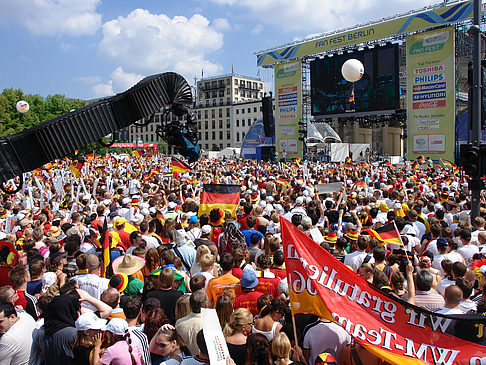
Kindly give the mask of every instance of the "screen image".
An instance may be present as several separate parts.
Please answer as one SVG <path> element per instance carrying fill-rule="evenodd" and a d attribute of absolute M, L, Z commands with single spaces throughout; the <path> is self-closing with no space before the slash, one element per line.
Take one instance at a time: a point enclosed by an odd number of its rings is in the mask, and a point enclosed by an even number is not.
<path fill-rule="evenodd" d="M 394 44 L 381 47 L 375 47 L 371 49 L 327 57 L 310 62 L 312 116 L 324 115 L 335 115 L 399 109 L 399 83 L 398 60 L 398 45 Z M 345 61 L 353 58 L 361 61 L 364 67 L 364 74 L 360 80 L 354 83 L 354 99 L 353 96 L 353 83 L 346 81 L 341 72 L 341 68 Z"/>

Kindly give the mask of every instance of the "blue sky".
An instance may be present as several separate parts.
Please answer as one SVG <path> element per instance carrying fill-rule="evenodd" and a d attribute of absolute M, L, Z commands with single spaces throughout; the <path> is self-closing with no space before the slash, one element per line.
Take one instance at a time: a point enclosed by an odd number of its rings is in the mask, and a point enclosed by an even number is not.
<path fill-rule="evenodd" d="M 265 82 L 273 84 L 272 71 L 256 67 L 254 52 L 285 44 L 309 36 L 378 19 L 440 2 L 425 0 L 188 0 L 0 0 L 0 29 L 2 36 L 2 50 L 0 60 L 0 91 L 7 87 L 20 88 L 25 92 L 43 95 L 60 93 L 70 97 L 86 99 L 110 95 L 127 89 L 145 76 L 170 71 L 179 72 L 193 86 L 195 77 L 200 78 L 202 69 L 205 77 L 230 73 L 234 64 L 234 73 L 256 76 L 258 71 Z"/>

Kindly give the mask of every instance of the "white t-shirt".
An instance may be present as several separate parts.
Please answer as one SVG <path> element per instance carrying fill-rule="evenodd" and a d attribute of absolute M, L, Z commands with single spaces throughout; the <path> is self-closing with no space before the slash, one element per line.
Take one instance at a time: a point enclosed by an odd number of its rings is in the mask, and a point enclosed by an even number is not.
<path fill-rule="evenodd" d="M 310 351 L 309 361 L 309 365 L 315 365 L 315 361 L 318 355 L 322 353 L 326 349 L 331 349 L 335 352 L 337 361 L 339 362 L 340 353 L 344 347 L 351 343 L 351 337 L 341 326 L 331 322 L 320 322 L 308 330 L 304 337 L 303 348 Z"/>
<path fill-rule="evenodd" d="M 464 314 L 464 312 L 463 311 L 459 309 L 455 309 L 444 307 L 441 308 L 432 312 L 445 315 L 460 314 Z"/>
<path fill-rule="evenodd" d="M 31 347 L 32 345 L 32 333 L 36 326 L 36 322 L 30 315 L 25 312 L 21 312 L 17 314 L 19 319 L 0 339 L 0 365 L 25 365 L 29 363 Z"/>
<path fill-rule="evenodd" d="M 463 256 L 467 266 L 468 265 L 471 264 L 473 255 L 476 253 L 479 253 L 479 249 L 477 246 L 470 244 L 461 247 L 456 250 Z"/>
<path fill-rule="evenodd" d="M 78 275 L 74 277 L 80 289 L 85 290 L 89 294 L 95 298 L 100 299 L 102 294 L 108 287 L 109 279 L 100 277 L 100 276 L 93 274 L 81 274 L 83 275 Z M 91 304 L 84 301 L 81 304 L 81 306 L 96 312 L 96 308 Z"/>
<path fill-rule="evenodd" d="M 443 296 L 444 296 L 445 292 L 445 289 L 450 285 L 456 284 L 454 280 L 450 280 L 446 278 L 445 278 L 439 282 L 438 285 L 434 288 L 437 292 Z"/>
<path fill-rule="evenodd" d="M 464 300 L 459 303 L 458 308 L 467 314 L 468 312 L 477 310 L 477 303 L 473 301 L 464 301 Z"/>
<path fill-rule="evenodd" d="M 365 259 L 368 254 L 365 252 L 360 251 L 356 251 L 354 252 L 349 254 L 345 256 L 344 260 L 344 264 L 350 266 L 355 270 L 353 271 L 357 271 Z M 371 263 L 374 263 L 374 260 L 372 256 L 371 259 L 367 262 Z"/>
<path fill-rule="evenodd" d="M 142 237 L 145 241 L 147 244 L 146 250 L 148 250 L 151 248 L 156 248 L 160 246 L 159 241 L 154 236 L 148 235 L 142 235 Z"/>

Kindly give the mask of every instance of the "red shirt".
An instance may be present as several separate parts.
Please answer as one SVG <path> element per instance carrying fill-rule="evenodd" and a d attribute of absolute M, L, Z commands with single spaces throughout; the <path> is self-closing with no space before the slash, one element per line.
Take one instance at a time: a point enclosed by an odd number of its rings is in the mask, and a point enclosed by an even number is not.
<path fill-rule="evenodd" d="M 258 309 L 257 308 L 257 300 L 263 293 L 255 291 L 251 291 L 253 292 L 244 292 L 241 294 L 236 296 L 235 300 L 233 305 L 235 309 L 238 308 L 247 308 L 254 315 L 258 315 L 259 313 Z"/>
<path fill-rule="evenodd" d="M 130 239 L 130 234 L 127 232 L 123 230 L 117 230 L 116 232 L 118 233 L 120 240 L 118 244 L 119 245 L 123 247 L 125 251 L 131 246 Z"/>
<path fill-rule="evenodd" d="M 27 309 L 27 300 L 26 300 L 24 291 L 20 291 L 18 290 L 17 289 L 18 299 L 14 304 L 14 306 L 20 305 L 24 310 Z"/>
<path fill-rule="evenodd" d="M 11 268 L 9 267 L 0 266 L 0 287 L 2 286 L 9 285 L 13 287 L 15 286 L 10 282 L 10 281 L 8 278 L 8 274 L 11 270 Z"/>
<path fill-rule="evenodd" d="M 286 276 L 287 272 L 285 270 L 276 268 L 271 268 L 270 271 L 271 272 L 275 274 L 278 278 L 282 279 L 286 278 Z"/>

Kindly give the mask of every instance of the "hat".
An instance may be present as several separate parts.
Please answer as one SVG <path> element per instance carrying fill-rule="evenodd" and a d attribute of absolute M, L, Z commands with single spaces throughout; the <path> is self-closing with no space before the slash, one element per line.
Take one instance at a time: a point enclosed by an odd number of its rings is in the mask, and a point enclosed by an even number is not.
<path fill-rule="evenodd" d="M 388 210 L 388 206 L 385 202 L 381 202 L 379 206 L 379 210 L 383 212 L 387 212 Z"/>
<path fill-rule="evenodd" d="M 141 199 L 137 198 L 134 197 L 131 202 L 132 206 L 135 206 L 140 205 L 140 200 Z"/>
<path fill-rule="evenodd" d="M 124 336 L 128 330 L 128 324 L 126 320 L 122 318 L 114 318 L 110 320 L 110 322 L 102 328 L 103 330 L 108 331 L 116 335 Z"/>
<path fill-rule="evenodd" d="M 117 289 L 119 292 L 123 292 L 126 288 L 128 284 L 128 276 L 124 273 L 117 273 L 119 274 L 114 274 L 111 278 L 109 282 L 109 287 Z"/>
<path fill-rule="evenodd" d="M 358 240 L 358 237 L 359 235 L 357 230 L 350 230 L 349 232 L 344 235 L 351 240 Z"/>
<path fill-rule="evenodd" d="M 259 281 L 254 271 L 252 270 L 244 270 L 240 280 L 241 287 L 244 288 L 251 289 L 258 285 Z"/>
<path fill-rule="evenodd" d="M 448 242 L 445 238 L 441 237 L 439 239 L 438 237 L 436 244 L 438 248 L 439 246 L 443 248 L 448 247 Z"/>
<path fill-rule="evenodd" d="M 122 217 L 117 217 L 114 222 L 113 225 L 116 227 L 118 227 L 124 224 L 125 222 L 126 224 L 126 219 Z"/>
<path fill-rule="evenodd" d="M 188 223 L 190 223 L 194 224 L 198 222 L 199 221 L 197 216 L 194 215 L 190 217 L 188 221 Z"/>
<path fill-rule="evenodd" d="M 335 357 L 331 354 L 327 352 L 322 352 L 324 353 L 319 354 L 316 359 L 315 362 L 316 365 L 336 365 L 339 363 L 338 362 Z M 330 350 L 325 350 L 328 351 Z"/>
<path fill-rule="evenodd" d="M 41 280 L 42 280 L 42 286 L 41 290 L 43 294 L 44 293 L 57 281 L 57 277 L 55 273 L 53 272 L 48 272 L 44 273 Z"/>
<path fill-rule="evenodd" d="M 175 202 L 171 201 L 172 202 L 169 202 L 167 206 L 168 206 L 168 209 L 174 209 L 178 206 L 177 205 Z"/>
<path fill-rule="evenodd" d="M 201 230 L 201 234 L 206 235 L 211 233 L 211 229 L 212 229 L 210 225 L 205 225 L 203 226 L 202 226 Z"/>
<path fill-rule="evenodd" d="M 67 253 L 65 252 L 61 252 L 57 251 L 59 252 L 55 252 L 51 254 L 50 255 L 50 262 L 53 263 L 57 263 L 63 259 L 67 257 Z"/>
<path fill-rule="evenodd" d="M 28 224 L 32 224 L 33 222 L 32 220 L 25 218 L 23 218 L 19 223 L 21 227 L 24 227 L 28 225 Z"/>
<path fill-rule="evenodd" d="M 251 194 L 250 199 L 252 202 L 256 202 L 258 199 L 258 193 L 254 191 Z"/>
<path fill-rule="evenodd" d="M 174 230 L 173 233 L 173 240 L 177 247 L 180 247 L 186 244 L 187 243 L 192 243 L 192 241 L 184 229 L 179 229 L 181 230 Z"/>
<path fill-rule="evenodd" d="M 55 226 L 51 226 L 48 231 L 47 235 L 51 237 L 58 237 L 60 234 L 61 233 L 59 227 Z"/>
<path fill-rule="evenodd" d="M 145 265 L 145 259 L 129 254 L 116 258 L 113 262 L 113 271 L 116 273 L 124 273 L 127 275 L 131 275 L 137 272 L 142 269 Z"/>
<path fill-rule="evenodd" d="M 129 198 L 123 198 L 122 203 L 122 205 L 125 205 L 130 203 L 131 201 L 131 199 Z"/>
<path fill-rule="evenodd" d="M 297 205 L 302 205 L 304 202 L 304 198 L 301 196 L 300 196 L 296 198 L 295 203 Z"/>
<path fill-rule="evenodd" d="M 134 295 L 141 295 L 143 291 L 144 283 L 139 279 L 131 277 L 129 277 L 128 280 L 128 284 L 124 292 L 125 294 L 129 296 Z"/>
<path fill-rule="evenodd" d="M 99 318 L 93 311 L 89 311 L 80 315 L 76 321 L 75 326 L 78 331 L 91 330 L 99 330 L 103 328 L 106 324 L 108 320 Z"/>
<path fill-rule="evenodd" d="M 336 232 L 332 232 L 328 234 L 328 235 L 324 237 L 324 241 L 330 244 L 335 244 L 337 241 L 337 234 Z"/>

